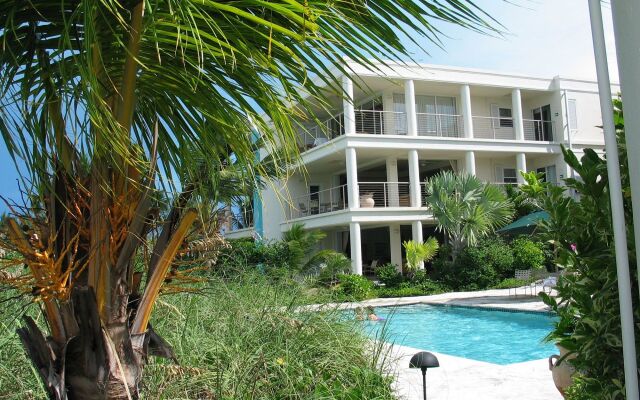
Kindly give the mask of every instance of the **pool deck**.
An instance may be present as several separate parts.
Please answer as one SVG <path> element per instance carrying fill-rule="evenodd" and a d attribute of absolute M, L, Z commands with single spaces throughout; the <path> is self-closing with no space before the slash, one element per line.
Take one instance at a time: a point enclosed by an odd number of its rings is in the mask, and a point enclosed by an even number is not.
<path fill-rule="evenodd" d="M 554 386 L 546 359 L 506 365 L 500 365 L 472 360 L 434 352 L 439 359 L 440 367 L 427 371 L 427 394 L 429 400 L 562 400 L 561 396 Z M 513 290 L 504 289 L 472 292 L 458 292 L 427 296 L 366 300 L 361 302 L 334 304 L 314 305 L 307 307 L 317 310 L 327 308 L 351 309 L 362 306 L 378 307 L 417 304 L 434 304 L 489 308 L 512 311 L 549 312 L 548 308 L 537 296 L 525 296 L 523 288 L 518 290 L 518 296 L 513 296 Z M 394 388 L 399 398 L 405 400 L 422 400 L 422 378 L 420 370 L 408 368 L 410 357 L 421 350 L 399 345 L 390 345 L 388 351 L 389 367 L 388 374 L 395 377 Z"/>

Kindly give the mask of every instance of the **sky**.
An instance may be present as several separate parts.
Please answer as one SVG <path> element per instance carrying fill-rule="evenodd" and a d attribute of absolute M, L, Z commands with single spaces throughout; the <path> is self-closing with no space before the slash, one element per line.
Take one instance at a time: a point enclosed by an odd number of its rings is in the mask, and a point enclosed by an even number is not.
<path fill-rule="evenodd" d="M 431 45 L 427 46 L 428 54 L 413 45 L 409 46 L 413 60 L 423 63 L 448 65 L 551 77 L 558 75 L 575 78 L 595 79 L 595 65 L 592 46 L 588 7 L 587 2 L 583 0 L 510 0 L 510 2 L 497 0 L 476 0 L 477 4 L 503 25 L 504 34 L 500 36 L 483 35 L 456 27 L 440 26 L 446 37 L 442 37 L 444 50 Z M 18 175 L 12 162 L 7 153 L 4 143 L 0 139 L 0 195 L 6 198 L 17 199 L 20 195 L 18 187 Z M 613 31 L 609 6 L 605 4 L 603 8 L 606 41 L 609 53 L 609 64 L 612 81 L 618 82 L 617 66 L 615 59 Z M 0 199 L 0 213 L 7 211 L 5 204 Z"/>

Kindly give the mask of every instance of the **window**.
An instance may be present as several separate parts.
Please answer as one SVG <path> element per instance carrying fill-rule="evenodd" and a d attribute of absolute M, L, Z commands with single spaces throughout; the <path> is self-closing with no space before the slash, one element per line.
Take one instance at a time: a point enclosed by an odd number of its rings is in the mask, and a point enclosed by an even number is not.
<path fill-rule="evenodd" d="M 543 174 L 542 180 L 545 182 L 548 182 L 553 184 L 557 183 L 556 171 L 556 167 L 555 165 L 551 165 L 545 167 L 537 168 L 535 172 Z"/>
<path fill-rule="evenodd" d="M 499 125 L 501 128 L 504 127 L 513 127 L 512 110 L 509 108 L 498 108 L 499 121 Z"/>
<path fill-rule="evenodd" d="M 508 184 L 517 184 L 517 170 L 514 168 L 504 168 L 502 169 L 503 177 L 503 183 Z"/>

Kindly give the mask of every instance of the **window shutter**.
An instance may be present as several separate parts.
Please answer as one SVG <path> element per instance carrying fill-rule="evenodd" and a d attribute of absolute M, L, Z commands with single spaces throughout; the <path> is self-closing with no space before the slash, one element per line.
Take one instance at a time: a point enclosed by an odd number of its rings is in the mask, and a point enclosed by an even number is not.
<path fill-rule="evenodd" d="M 568 125 L 570 130 L 577 130 L 578 128 L 577 123 L 578 125 L 577 118 L 577 112 L 576 99 L 568 99 Z"/>

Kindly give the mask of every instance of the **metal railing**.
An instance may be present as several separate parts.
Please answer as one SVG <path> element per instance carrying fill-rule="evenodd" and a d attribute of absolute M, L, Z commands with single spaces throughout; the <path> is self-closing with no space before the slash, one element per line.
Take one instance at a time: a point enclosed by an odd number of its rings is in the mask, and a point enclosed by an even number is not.
<path fill-rule="evenodd" d="M 407 135 L 407 118 L 406 113 L 402 112 L 369 110 L 355 110 L 355 130 L 357 134 L 370 134 L 379 135 L 383 134 L 392 135 Z"/>
<path fill-rule="evenodd" d="M 535 120 L 523 119 L 524 133 L 524 139 L 531 141 L 553 141 L 554 135 L 554 121 L 540 120 Z"/>
<path fill-rule="evenodd" d="M 461 115 L 436 114 L 422 113 L 417 113 L 417 131 L 419 136 L 453 137 L 460 137 L 464 136 L 463 119 Z"/>
<path fill-rule="evenodd" d="M 385 207 L 410 207 L 410 186 L 408 182 L 359 182 L 358 186 L 360 198 L 359 197 L 360 208 Z"/>
<path fill-rule="evenodd" d="M 515 140 L 515 135 L 514 122 L 513 118 L 483 117 L 485 116 L 472 116 L 474 138 L 491 139 Z"/>
<path fill-rule="evenodd" d="M 300 196 L 292 200 L 292 204 L 289 205 L 288 215 L 288 219 L 294 219 L 314 215 L 322 214 L 341 210 L 348 207 L 347 184 Z"/>

